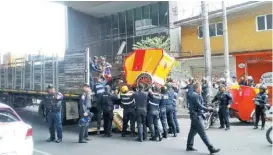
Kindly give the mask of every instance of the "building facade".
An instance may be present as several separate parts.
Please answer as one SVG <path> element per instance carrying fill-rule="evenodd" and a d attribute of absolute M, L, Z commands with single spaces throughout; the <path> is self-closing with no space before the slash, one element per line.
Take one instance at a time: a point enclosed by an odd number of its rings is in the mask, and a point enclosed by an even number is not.
<path fill-rule="evenodd" d="M 272 2 L 267 1 L 261 2 L 253 2 L 251 1 L 227 8 L 228 37 L 230 58 L 230 68 L 231 76 L 235 74 L 238 78 L 244 75 L 253 75 L 255 82 L 258 82 L 260 77 L 265 73 L 272 72 Z M 203 49 L 203 41 L 202 22 L 200 16 L 190 18 L 175 22 L 175 25 L 181 26 L 181 38 L 182 58 L 184 65 L 183 69 L 193 76 L 199 77 L 204 75 L 204 69 L 199 69 L 204 66 Z M 224 60 L 223 56 L 224 48 L 223 25 L 222 20 L 222 10 L 218 10 L 209 13 L 209 29 L 212 59 L 212 68 L 213 76 L 217 78 L 224 75 Z M 255 71 L 261 68 L 263 69 L 259 74 Z M 250 67 L 254 65 L 256 67 Z"/>
<path fill-rule="evenodd" d="M 134 44 L 149 37 L 162 36 L 170 37 L 170 32 L 169 30 L 170 24 L 169 20 L 173 13 L 169 14 L 169 7 L 176 7 L 174 3 L 170 6 L 168 1 L 152 2 L 108 2 L 113 5 L 108 5 L 104 3 L 97 4 L 97 7 L 91 8 L 90 6 L 90 10 L 96 10 L 91 13 L 76 5 L 88 5 L 93 2 L 83 2 L 75 3 L 66 2 L 67 10 L 66 20 L 67 22 L 67 49 L 71 50 L 81 50 L 89 46 L 91 55 L 94 55 L 112 57 L 116 55 L 122 42 L 127 43 L 122 53 L 127 53 L 131 52 Z M 177 32 L 175 37 L 180 36 Z M 104 9 L 104 13 L 99 13 Z M 176 20 L 173 16 L 172 21 Z M 92 4 L 94 7 L 95 3 Z"/>

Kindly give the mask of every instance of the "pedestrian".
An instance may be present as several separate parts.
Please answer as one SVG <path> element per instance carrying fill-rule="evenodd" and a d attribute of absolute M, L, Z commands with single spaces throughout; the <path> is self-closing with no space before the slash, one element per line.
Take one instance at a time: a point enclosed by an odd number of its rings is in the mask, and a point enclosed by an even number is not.
<path fill-rule="evenodd" d="M 219 91 L 212 101 L 212 103 L 218 101 L 219 103 L 219 109 L 218 113 L 219 115 L 220 125 L 219 129 L 223 129 L 226 125 L 226 130 L 228 130 L 230 129 L 229 116 L 229 108 L 232 103 L 233 103 L 233 99 L 230 93 L 226 90 L 226 86 L 222 84 L 220 85 L 220 89 Z"/>
<path fill-rule="evenodd" d="M 175 92 L 173 91 L 171 86 L 169 85 L 167 89 L 168 89 L 167 91 L 168 97 L 168 101 L 166 105 L 167 123 L 168 122 L 170 130 L 169 128 L 169 131 L 174 134 L 174 137 L 178 136 L 177 135 L 177 128 L 174 121 L 174 113 L 175 109 L 174 104 Z"/>
<path fill-rule="evenodd" d="M 202 83 L 202 94 L 203 100 L 205 104 L 205 106 L 207 106 L 209 98 L 209 90 L 207 89 L 209 89 L 208 85 L 207 80 L 204 76 L 201 81 Z"/>
<path fill-rule="evenodd" d="M 147 113 L 148 95 L 144 90 L 144 86 L 143 84 L 139 84 L 138 89 L 139 90 L 134 93 L 134 98 L 136 106 L 136 115 L 138 131 L 138 136 L 137 141 L 143 142 L 142 141 L 147 139 L 147 130 L 146 121 Z"/>
<path fill-rule="evenodd" d="M 107 85 L 105 88 L 105 93 L 104 91 L 102 99 L 103 111 L 104 129 L 105 135 L 103 136 L 107 137 L 111 137 L 112 135 L 112 127 L 113 115 L 114 105 L 118 99 L 117 93 L 112 93 L 110 92 L 111 90 L 110 86 Z"/>
<path fill-rule="evenodd" d="M 252 76 L 247 76 L 247 83 L 246 81 L 247 86 L 251 87 L 255 87 L 255 84 Z"/>
<path fill-rule="evenodd" d="M 260 117 L 261 117 L 262 123 L 261 131 L 262 130 L 264 130 L 265 122 L 265 113 L 268 103 L 268 96 L 266 92 L 266 88 L 267 89 L 265 85 L 261 85 L 259 89 L 259 92 L 253 100 L 254 100 L 256 106 L 255 109 L 256 119 L 254 129 L 258 129 L 258 125 Z"/>
<path fill-rule="evenodd" d="M 57 138 L 56 144 L 62 142 L 62 119 L 61 115 L 62 105 L 63 96 L 60 92 L 56 92 L 53 86 L 52 85 L 48 85 L 47 90 L 48 88 L 48 93 L 45 97 L 45 107 L 47 112 L 48 122 L 49 127 L 50 137 L 47 141 L 48 142 L 55 141 L 55 128 L 56 126 L 58 140 Z"/>
<path fill-rule="evenodd" d="M 79 105 L 79 111 L 80 119 L 78 124 L 80 128 L 79 131 L 79 139 L 78 143 L 88 143 L 86 142 L 91 139 L 88 138 L 88 133 L 89 123 L 91 120 L 93 115 L 90 111 L 91 107 L 92 107 L 91 98 L 91 92 L 90 85 L 88 84 L 84 84 L 83 87 L 83 92 L 80 98 Z"/>
<path fill-rule="evenodd" d="M 247 80 L 246 82 L 245 76 L 241 76 L 239 83 L 239 85 L 243 86 L 247 86 Z"/>
<path fill-rule="evenodd" d="M 98 80 L 95 86 L 95 90 L 96 100 L 97 98 L 96 102 L 97 114 L 96 113 L 97 123 L 97 135 L 101 134 L 100 133 L 101 122 L 102 112 L 102 98 L 104 91 L 105 93 L 105 88 L 106 82 L 105 82 L 103 77 L 100 76 L 98 79 Z"/>
<path fill-rule="evenodd" d="M 188 135 L 186 151 L 197 151 L 195 150 L 197 149 L 193 148 L 194 140 L 195 135 L 198 134 L 206 145 L 211 154 L 214 153 L 216 153 L 220 151 L 220 149 L 216 149 L 209 141 L 204 128 L 204 117 L 203 110 L 212 112 L 215 111 L 211 108 L 208 108 L 204 106 L 203 100 L 201 94 L 202 89 L 200 84 L 199 83 L 195 83 L 193 87 L 194 89 L 194 91 L 190 99 L 192 100 L 189 108 L 190 112 L 191 125 L 190 130 Z"/>
<path fill-rule="evenodd" d="M 90 64 L 90 66 L 89 64 L 90 68 L 90 76 L 89 74 L 90 78 L 89 76 L 90 80 L 90 87 L 93 91 L 94 89 L 94 84 L 95 86 L 93 75 L 92 77 L 92 72 L 97 72 L 98 73 L 102 71 L 98 68 L 98 58 L 99 57 L 95 56 L 93 58 L 93 62 L 91 58 L 90 61 L 91 59 Z"/>
<path fill-rule="evenodd" d="M 259 87 L 265 84 L 263 78 L 260 78 L 259 82 L 260 83 L 256 84 L 255 88 L 261 88 Z"/>
<path fill-rule="evenodd" d="M 160 91 L 158 87 L 154 86 L 152 91 L 150 88 L 149 92 L 148 97 L 148 123 L 151 134 L 151 136 L 150 140 L 155 141 L 156 141 L 158 136 L 160 142 L 162 139 L 161 131 L 159 127 L 158 120 L 159 122 L 159 106 L 161 98 L 161 94 L 159 93 Z"/>
<path fill-rule="evenodd" d="M 129 91 L 128 87 L 125 84 L 121 89 L 120 100 L 121 98 L 121 103 L 123 106 L 123 122 L 122 133 L 122 137 L 124 137 L 126 136 L 128 123 L 130 121 L 131 138 L 135 136 L 135 117 L 136 107 L 134 98 L 133 94 L 135 93 Z"/>
<path fill-rule="evenodd" d="M 235 75 L 233 75 L 232 78 L 232 84 L 234 85 L 238 85 L 237 79 Z"/>
<path fill-rule="evenodd" d="M 160 101 L 159 108 L 160 106 L 159 110 L 160 108 L 160 118 L 163 130 L 163 138 L 167 138 L 168 137 L 167 122 L 166 110 L 166 106 L 168 102 L 169 97 L 168 96 L 167 89 L 164 85 L 164 87 L 161 87 L 161 91 L 162 97 Z"/>

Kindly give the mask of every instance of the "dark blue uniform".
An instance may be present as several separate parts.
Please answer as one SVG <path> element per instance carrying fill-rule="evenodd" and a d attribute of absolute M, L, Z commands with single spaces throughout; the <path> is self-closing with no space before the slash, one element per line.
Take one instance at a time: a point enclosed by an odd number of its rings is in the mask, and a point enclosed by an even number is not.
<path fill-rule="evenodd" d="M 63 96 L 60 92 L 51 94 L 50 93 L 45 96 L 45 105 L 47 113 L 50 136 L 50 139 L 53 140 L 55 139 L 55 126 L 57 130 L 57 134 L 58 140 L 62 140 L 62 119 L 61 115 L 62 105 Z M 61 95 L 61 99 L 57 99 L 58 94 L 60 97 Z"/>
<path fill-rule="evenodd" d="M 205 105 L 209 104 L 208 103 L 209 95 L 208 97 L 209 93 L 209 89 L 208 91 L 209 88 L 207 83 L 203 83 L 202 86 L 202 95 Z"/>
<path fill-rule="evenodd" d="M 193 86 L 192 84 L 188 84 L 185 88 L 182 89 L 187 89 L 187 96 L 186 94 L 187 98 L 187 108 L 189 108 L 190 100 L 190 96 L 193 92 L 194 91 Z"/>
<path fill-rule="evenodd" d="M 90 83 L 90 87 L 93 91 L 94 89 L 94 80 L 92 74 L 93 70 L 94 71 L 99 73 L 100 71 L 97 67 L 95 63 L 92 61 L 91 60 L 89 67 L 90 65 L 89 69 L 90 67 L 90 78 L 89 76 Z"/>
<path fill-rule="evenodd" d="M 132 92 L 128 92 L 124 94 L 120 94 L 121 102 L 123 105 L 123 123 L 122 136 L 124 137 L 126 134 L 128 123 L 130 120 L 130 126 L 131 134 L 134 135 L 135 131 L 135 115 L 136 107 L 134 97 Z"/>
<path fill-rule="evenodd" d="M 174 101 L 176 97 L 175 94 L 175 93 L 172 89 L 168 91 L 168 101 L 166 105 L 166 109 L 167 119 L 170 129 L 176 138 L 177 129 L 174 119 L 174 114 L 176 114 L 175 111 L 175 106 Z"/>
<path fill-rule="evenodd" d="M 208 111 L 209 109 L 204 106 L 204 103 L 201 95 L 194 91 L 191 95 L 190 99 L 191 101 L 191 103 L 189 107 L 190 113 L 191 125 L 190 130 L 188 135 L 187 144 L 187 148 L 193 148 L 194 140 L 194 136 L 198 133 L 202 140 L 206 145 L 211 152 L 213 150 L 213 146 L 212 145 L 209 141 L 204 129 L 203 116 L 203 110 L 204 110 Z"/>
<path fill-rule="evenodd" d="M 115 95 L 111 93 L 110 92 L 110 87 L 109 90 L 108 89 L 105 93 L 104 91 L 102 99 L 103 111 L 104 127 L 105 135 L 109 137 L 111 136 L 112 127 L 113 115 L 114 105 L 118 99 L 117 95 Z"/>
<path fill-rule="evenodd" d="M 219 113 L 218 111 L 220 122 L 220 126 L 221 124 L 220 128 L 224 128 L 225 124 L 227 129 L 231 128 L 230 127 L 229 120 L 229 110 L 228 106 L 230 103 L 231 105 L 233 101 L 232 97 L 229 92 L 225 91 L 227 92 L 218 92 L 217 94 L 212 101 L 212 102 L 219 101 Z"/>
<path fill-rule="evenodd" d="M 267 96 L 266 92 L 262 92 L 262 93 L 257 94 L 255 98 L 255 104 L 256 106 L 255 111 L 256 117 L 255 128 L 259 127 L 258 126 L 259 120 L 261 116 L 262 122 L 262 129 L 264 128 L 265 124 L 265 116 L 266 106 L 268 103 L 268 94 Z"/>
<path fill-rule="evenodd" d="M 168 103 L 169 98 L 168 94 L 163 94 L 161 99 L 160 102 L 159 106 L 160 108 L 160 118 L 163 130 L 163 137 L 166 138 L 167 138 L 168 133 L 167 128 L 167 121 L 166 110 L 166 106 Z"/>
<path fill-rule="evenodd" d="M 138 140 L 141 141 L 146 140 L 147 138 L 147 128 L 146 121 L 147 114 L 148 94 L 146 92 L 142 91 L 136 91 L 138 92 L 134 93 L 134 97 L 136 106 L 136 115 L 138 131 Z"/>
<path fill-rule="evenodd" d="M 100 131 L 101 124 L 102 108 L 102 98 L 103 94 L 105 91 L 105 83 L 101 82 L 98 82 L 95 86 L 95 92 L 97 100 L 96 100 L 97 116 L 96 114 L 97 122 L 97 131 Z"/>
<path fill-rule="evenodd" d="M 79 111 L 80 117 L 79 124 L 80 128 L 79 135 L 79 142 L 81 142 L 85 139 L 86 141 L 88 138 L 88 133 L 89 123 L 92 118 L 93 114 L 90 112 L 91 106 L 92 108 L 91 99 L 91 95 L 90 93 L 86 93 L 84 92 L 81 96 L 79 104 Z M 88 116 L 84 116 L 84 113 L 88 114 L 86 115 Z"/>
<path fill-rule="evenodd" d="M 158 122 L 159 120 L 159 106 L 162 96 L 161 98 L 161 94 L 157 93 L 149 92 L 148 97 L 148 123 L 151 134 L 151 140 L 156 140 L 156 139 L 158 136 L 160 140 L 162 140 L 161 135 L 161 133 Z"/>

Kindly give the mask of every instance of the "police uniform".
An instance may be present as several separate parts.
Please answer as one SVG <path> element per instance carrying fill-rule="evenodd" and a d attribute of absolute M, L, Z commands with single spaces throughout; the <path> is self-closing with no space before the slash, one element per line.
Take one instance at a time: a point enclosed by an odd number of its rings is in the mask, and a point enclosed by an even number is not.
<path fill-rule="evenodd" d="M 256 95 L 255 100 L 255 102 L 254 100 L 256 106 L 255 108 L 256 120 L 254 129 L 257 129 L 258 127 L 258 125 L 260 117 L 261 117 L 262 123 L 262 128 L 260 129 L 264 129 L 265 123 L 265 114 L 266 106 L 268 103 L 268 94 L 267 96 L 266 91 L 262 92 L 260 92 L 260 93 Z M 262 85 L 261 87 L 263 87 Z"/>
<path fill-rule="evenodd" d="M 173 115 L 174 116 L 175 109 L 174 105 L 175 93 L 173 90 L 168 90 L 167 95 L 168 93 L 168 101 L 166 105 L 166 108 L 167 120 L 171 131 L 174 135 L 174 137 L 178 136 L 176 135 L 177 133 L 177 129 L 174 119 Z"/>
<path fill-rule="evenodd" d="M 97 116 L 96 114 L 97 122 L 97 134 L 101 133 L 98 131 L 100 131 L 101 123 L 101 118 L 103 109 L 102 108 L 102 98 L 103 94 L 105 91 L 105 84 L 102 82 L 97 82 L 95 86 L 95 92 L 97 100 L 96 100 Z"/>
<path fill-rule="evenodd" d="M 130 126 L 131 134 L 134 135 L 135 131 L 135 112 L 136 110 L 134 97 L 132 92 L 129 92 L 125 93 L 121 93 L 120 95 L 121 103 L 123 106 L 123 123 L 122 136 L 125 137 L 127 129 L 128 123 L 129 120 L 130 122 Z"/>
<path fill-rule="evenodd" d="M 207 82 L 206 82 L 202 84 L 202 95 L 205 105 L 209 104 L 208 103 L 208 98 L 209 100 L 208 95 L 208 88 L 209 90 Z"/>
<path fill-rule="evenodd" d="M 226 129 L 229 129 L 230 128 L 229 119 L 229 110 L 228 106 L 230 103 L 231 105 L 233 101 L 232 97 L 229 92 L 225 91 L 226 92 L 218 92 L 218 93 L 214 98 L 212 101 L 212 102 L 219 101 L 219 113 L 218 111 L 220 122 L 220 126 L 221 124 L 220 128 L 224 128 L 225 124 L 226 125 Z"/>
<path fill-rule="evenodd" d="M 79 109 L 80 119 L 78 124 L 80 128 L 79 133 L 79 143 L 81 143 L 85 141 L 83 140 L 88 140 L 88 133 L 89 123 L 91 120 L 93 115 L 90 111 L 91 107 L 92 107 L 91 100 L 91 94 L 86 92 L 83 92 L 80 99 Z M 84 116 L 84 113 L 88 114 L 86 115 L 88 116 Z"/>
<path fill-rule="evenodd" d="M 208 111 L 210 111 L 211 110 L 204 106 L 204 103 L 201 94 L 198 93 L 194 91 L 191 96 L 190 99 L 191 99 L 191 103 L 189 108 L 190 112 L 191 125 L 190 130 L 188 135 L 187 144 L 187 151 L 191 151 L 196 149 L 193 149 L 194 139 L 195 135 L 198 134 L 200 134 L 199 135 L 204 143 L 205 143 L 211 153 L 215 153 L 220 151 L 220 149 L 215 149 L 211 143 L 209 141 L 204 129 L 203 116 L 203 110 Z"/>
<path fill-rule="evenodd" d="M 45 97 L 45 105 L 47 113 L 50 136 L 50 138 L 46 141 L 54 141 L 55 139 L 55 128 L 56 126 L 58 140 L 57 141 L 58 143 L 62 141 L 62 119 L 61 115 L 62 105 L 63 96 L 61 93 L 57 92 L 56 92 L 52 94 L 48 93 Z M 61 99 L 57 99 L 57 96 L 61 96 Z M 50 87 L 48 88 L 54 88 L 52 87 L 48 86 Z"/>
<path fill-rule="evenodd" d="M 168 100 L 169 98 L 167 93 L 163 94 L 162 93 L 162 98 L 161 98 L 159 106 L 160 108 L 160 118 L 163 130 L 163 137 L 166 138 L 167 138 L 168 133 L 167 128 L 167 121 L 166 110 L 166 106 L 168 102 Z"/>
<path fill-rule="evenodd" d="M 162 137 L 158 122 L 159 120 L 159 106 L 161 98 L 161 94 L 157 93 L 149 92 L 148 97 L 148 123 L 151 134 L 151 139 L 149 140 L 156 140 L 157 137 L 159 137 L 160 142 L 162 139 Z"/>
<path fill-rule="evenodd" d="M 111 135 L 112 127 L 113 115 L 114 105 L 117 100 L 118 100 L 118 96 L 111 93 L 110 92 L 110 88 L 108 85 L 105 89 L 105 92 L 103 93 L 102 102 L 103 108 L 103 112 L 104 128 L 105 136 L 109 136 L 107 137 L 113 136 Z"/>
<path fill-rule="evenodd" d="M 147 128 L 146 121 L 147 114 L 148 94 L 146 92 L 142 91 L 136 91 L 138 92 L 134 93 L 134 97 L 136 106 L 136 115 L 138 131 L 138 140 L 141 141 L 146 140 L 147 138 Z"/>

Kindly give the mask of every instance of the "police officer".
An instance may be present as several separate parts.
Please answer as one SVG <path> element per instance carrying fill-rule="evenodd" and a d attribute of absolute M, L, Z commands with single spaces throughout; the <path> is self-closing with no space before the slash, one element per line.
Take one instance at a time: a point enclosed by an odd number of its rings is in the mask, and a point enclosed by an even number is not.
<path fill-rule="evenodd" d="M 232 97 L 228 91 L 226 91 L 226 86 L 222 84 L 221 83 L 219 90 L 219 91 L 212 101 L 213 102 L 218 101 L 219 103 L 219 110 L 218 115 L 219 113 L 220 125 L 219 129 L 225 128 L 223 127 L 226 126 L 226 130 L 228 130 L 230 129 L 229 118 L 229 108 L 233 101 Z"/>
<path fill-rule="evenodd" d="M 166 87 L 162 87 L 161 90 L 162 97 L 160 101 L 159 107 L 160 111 L 160 118 L 163 130 L 163 138 L 167 138 L 168 134 L 167 127 L 167 121 L 166 110 L 166 106 L 168 102 L 169 97 L 167 92 L 167 88 Z"/>
<path fill-rule="evenodd" d="M 62 119 L 61 115 L 62 105 L 63 95 L 60 93 L 55 91 L 54 87 L 52 85 L 48 85 L 48 93 L 45 97 L 45 105 L 47 113 L 50 136 L 50 138 L 46 141 L 48 142 L 55 141 L 55 128 L 56 126 L 58 140 L 57 138 L 56 144 L 62 142 Z"/>
<path fill-rule="evenodd" d="M 209 96 L 208 85 L 207 81 L 205 77 L 203 77 L 201 81 L 202 83 L 202 95 L 205 105 L 205 107 L 208 103 Z"/>
<path fill-rule="evenodd" d="M 139 84 L 138 89 L 139 90 L 134 93 L 134 97 L 136 106 L 136 115 L 138 131 L 138 136 L 137 141 L 143 142 L 142 141 L 147 139 L 147 128 L 146 123 L 147 111 L 147 107 L 148 95 L 145 91 L 144 93 L 144 86 L 143 84 Z"/>
<path fill-rule="evenodd" d="M 91 140 L 88 137 L 88 133 L 89 123 L 91 120 L 93 115 L 90 111 L 91 107 L 92 107 L 91 100 L 91 92 L 90 85 L 88 84 L 84 84 L 83 87 L 83 92 L 80 99 L 79 109 L 80 119 L 78 124 L 80 128 L 79 133 L 79 143 L 86 143 L 86 141 Z"/>
<path fill-rule="evenodd" d="M 118 98 L 117 94 L 114 94 L 109 91 L 111 90 L 110 86 L 107 85 L 105 88 L 105 93 L 104 91 L 102 99 L 103 111 L 104 128 L 105 135 L 103 136 L 111 137 L 112 127 L 113 115 L 114 105 L 118 99 Z"/>
<path fill-rule="evenodd" d="M 259 118 L 261 117 L 262 123 L 261 131 L 262 130 L 264 130 L 265 120 L 265 113 L 266 107 L 268 104 L 268 96 L 266 92 L 266 87 L 265 85 L 261 85 L 259 88 L 259 94 L 257 94 L 254 100 L 256 106 L 255 111 L 256 116 L 256 120 L 255 124 L 254 129 L 258 129 Z"/>
<path fill-rule="evenodd" d="M 96 117 L 97 119 L 97 134 L 100 134 L 101 121 L 102 111 L 102 98 L 103 94 L 105 91 L 105 86 L 106 84 L 103 77 L 99 77 L 97 82 L 95 86 L 95 92 L 97 100 L 96 101 L 97 105 L 96 103 L 97 113 Z"/>
<path fill-rule="evenodd" d="M 190 98 L 189 100 L 191 93 L 192 95 L 193 89 L 193 83 L 195 82 L 194 78 L 190 77 L 187 83 L 187 86 L 182 89 L 186 89 L 187 91 L 187 97 L 186 95 L 187 99 L 187 107 L 189 107 L 190 102 Z"/>
<path fill-rule="evenodd" d="M 176 100 L 176 95 L 174 91 L 170 85 L 168 88 L 167 95 L 168 93 L 168 101 L 166 105 L 166 110 L 168 125 L 169 123 L 170 132 L 174 134 L 174 137 L 178 136 L 177 135 L 177 130 L 180 130 L 178 129 L 179 127 L 177 122 L 177 126 L 175 123 L 174 118 L 175 107 L 176 103 L 175 98 Z"/>
<path fill-rule="evenodd" d="M 131 137 L 134 137 L 135 131 L 135 110 L 136 112 L 135 101 L 133 96 L 133 92 L 129 92 L 128 87 L 126 86 L 122 86 L 121 91 L 120 97 L 121 101 L 121 103 L 123 106 L 123 124 L 122 133 L 122 137 L 125 137 L 126 135 L 128 123 L 129 120 L 130 122 Z"/>
<path fill-rule="evenodd" d="M 161 100 L 161 96 L 159 88 L 155 86 L 154 88 L 153 86 L 153 91 L 151 90 L 149 90 L 148 99 L 148 115 L 147 113 L 148 119 L 148 123 L 151 134 L 151 136 L 150 140 L 156 141 L 158 136 L 160 142 L 162 139 L 162 137 L 158 122 L 159 120 L 159 105 Z"/>
<path fill-rule="evenodd" d="M 186 151 L 195 151 L 197 150 L 193 148 L 194 140 L 195 135 L 198 133 L 201 138 L 208 148 L 211 154 L 219 152 L 220 150 L 213 147 L 213 146 L 209 141 L 204 129 L 203 119 L 203 110 L 208 111 L 214 111 L 212 110 L 214 109 L 205 107 L 203 101 L 201 94 L 201 86 L 199 83 L 195 83 L 193 89 L 194 87 L 194 91 L 190 99 L 191 99 L 191 103 L 189 108 L 190 112 L 191 125 L 190 130 L 188 136 L 187 142 L 187 146 Z"/>

